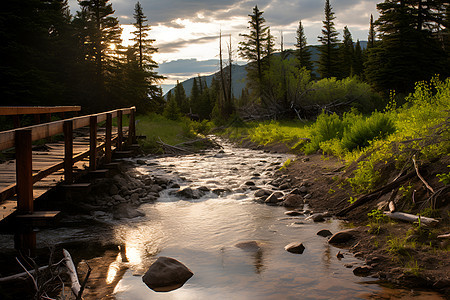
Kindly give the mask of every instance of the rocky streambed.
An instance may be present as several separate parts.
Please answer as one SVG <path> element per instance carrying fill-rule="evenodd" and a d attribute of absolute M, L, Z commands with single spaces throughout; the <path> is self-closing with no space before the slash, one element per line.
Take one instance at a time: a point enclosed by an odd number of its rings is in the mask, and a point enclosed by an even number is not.
<path fill-rule="evenodd" d="M 77 206 L 82 212 L 67 217 L 62 228 L 41 230 L 38 234 L 38 245 L 63 244 L 70 249 L 78 265 L 78 271 L 81 277 L 86 273 L 86 262 L 93 270 L 84 294 L 85 299 L 113 298 L 120 299 L 252 299 L 257 297 L 264 299 L 327 299 L 332 298 L 353 299 L 381 297 L 385 295 L 439 299 L 438 294 L 413 292 L 409 290 L 391 289 L 377 284 L 377 279 L 370 276 L 370 265 L 352 254 L 348 246 L 340 243 L 353 238 L 358 234 L 325 211 L 312 212 L 307 203 L 315 198 L 309 188 L 310 182 L 295 178 L 300 184 L 292 185 L 292 180 L 278 171 L 287 159 L 294 159 L 289 155 L 239 148 L 220 140 L 223 149 L 212 149 L 202 153 L 180 156 L 149 156 L 126 160 L 123 171 L 109 178 L 95 181 L 92 189 Z M 195 274 L 180 288 L 164 293 L 153 291 L 141 280 L 149 268 L 160 257 L 169 257 L 181 261 Z M 330 235 L 339 233 L 332 238 L 338 239 L 336 243 L 329 243 Z"/>

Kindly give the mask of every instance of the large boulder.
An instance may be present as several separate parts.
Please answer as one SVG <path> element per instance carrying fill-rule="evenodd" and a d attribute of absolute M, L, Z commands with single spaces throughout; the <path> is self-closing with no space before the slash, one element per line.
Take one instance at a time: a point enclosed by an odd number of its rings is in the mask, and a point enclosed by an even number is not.
<path fill-rule="evenodd" d="M 295 194 L 290 194 L 286 196 L 284 201 L 280 204 L 286 207 L 298 207 L 303 205 L 304 203 L 303 197 L 301 195 Z"/>
<path fill-rule="evenodd" d="M 303 244 L 302 243 L 294 242 L 287 245 L 286 245 L 284 249 L 289 252 L 297 254 L 302 254 L 304 252 L 305 248 Z"/>
<path fill-rule="evenodd" d="M 340 231 L 332 235 L 328 241 L 328 243 L 333 244 L 338 244 L 345 243 L 355 238 L 354 231 L 354 229 L 350 229 L 346 230 Z"/>
<path fill-rule="evenodd" d="M 258 251 L 261 249 L 259 243 L 255 241 L 248 241 L 246 242 L 242 242 L 235 244 L 235 247 L 239 248 L 245 251 L 254 252 Z"/>
<path fill-rule="evenodd" d="M 177 195 L 177 196 L 189 199 L 198 199 L 202 197 L 205 193 L 201 190 L 197 189 L 193 189 L 189 187 L 186 188 L 182 189 L 181 189 L 174 193 Z"/>
<path fill-rule="evenodd" d="M 143 216 L 146 215 L 142 212 L 136 209 L 125 203 L 122 203 L 116 207 L 113 213 L 113 217 L 116 219 L 129 219 Z"/>
<path fill-rule="evenodd" d="M 183 264 L 177 260 L 172 258 L 166 257 L 159 257 L 149 268 L 142 278 L 143 282 L 151 289 L 157 291 L 168 291 L 173 290 L 180 287 L 189 279 L 193 276 L 193 272 L 187 267 Z"/>
<path fill-rule="evenodd" d="M 274 193 L 272 193 L 264 202 L 267 204 L 273 204 L 278 203 L 278 198 L 276 194 Z"/>

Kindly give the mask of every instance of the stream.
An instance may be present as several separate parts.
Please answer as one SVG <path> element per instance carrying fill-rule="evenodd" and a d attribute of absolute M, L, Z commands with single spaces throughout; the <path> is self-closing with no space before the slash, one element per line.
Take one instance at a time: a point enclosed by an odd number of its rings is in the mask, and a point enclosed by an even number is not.
<path fill-rule="evenodd" d="M 260 151 L 235 147 L 220 140 L 223 150 L 209 150 L 203 153 L 172 157 L 144 157 L 146 164 L 135 166 L 141 174 L 169 177 L 180 186 L 163 190 L 157 202 L 142 204 L 139 208 L 146 216 L 113 222 L 112 238 L 126 250 L 126 260 L 119 255 L 108 267 L 106 282 L 116 284 L 112 295 L 117 299 L 277 299 L 389 299 L 390 295 L 396 299 L 408 299 L 415 296 L 421 299 L 440 299 L 435 293 L 415 293 L 406 290 L 390 289 L 378 285 L 373 278 L 357 277 L 351 272 L 354 267 L 363 265 L 363 261 L 354 257 L 348 250 L 335 248 L 327 243 L 327 239 L 316 234 L 320 229 L 327 229 L 334 233 L 345 228 L 341 221 L 333 219 L 320 223 L 305 220 L 306 216 L 290 217 L 284 214 L 288 209 L 278 206 L 271 206 L 255 202 L 254 191 L 246 183 L 251 180 L 258 188 L 274 189 L 269 183 L 273 178 L 273 173 L 292 155 L 267 153 Z M 191 269 L 194 274 L 181 288 L 168 292 L 155 292 L 142 283 L 142 276 L 159 255 L 175 258 Z M 102 228 L 59 229 L 41 231 L 37 239 L 47 241 L 66 239 L 86 238 L 86 235 L 102 236 Z M 173 192 L 188 187 L 207 187 L 207 191 L 201 198 L 188 200 L 177 197 Z M 286 252 L 283 247 L 292 242 L 302 242 L 306 249 L 301 255 Z M 260 249 L 244 249 L 234 246 L 238 243 L 256 241 Z M 345 256 L 341 259 L 335 257 L 339 250 Z M 218 194 L 210 191 L 217 189 L 226 191 Z M 120 272 L 120 264 L 127 267 Z"/>

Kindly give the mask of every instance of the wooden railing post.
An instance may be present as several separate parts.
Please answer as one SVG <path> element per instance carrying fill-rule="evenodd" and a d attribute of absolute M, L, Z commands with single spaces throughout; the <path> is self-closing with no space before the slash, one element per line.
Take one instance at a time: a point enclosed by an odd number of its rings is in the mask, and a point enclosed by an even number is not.
<path fill-rule="evenodd" d="M 134 144 L 136 143 L 135 124 L 135 109 L 131 109 L 130 115 L 129 118 L 129 124 L 128 141 L 128 145 Z"/>
<path fill-rule="evenodd" d="M 20 213 L 33 213 L 33 192 L 32 169 L 32 130 L 18 130 L 15 134 L 16 156 L 16 175 L 18 203 L 17 206 Z"/>
<path fill-rule="evenodd" d="M 123 131 L 122 124 L 123 114 L 122 110 L 118 110 L 117 113 L 117 121 L 118 133 L 117 144 L 117 148 L 119 151 L 122 150 L 123 135 Z"/>
<path fill-rule="evenodd" d="M 65 145 L 64 166 L 64 179 L 66 184 L 72 184 L 73 182 L 73 121 L 68 120 L 70 121 L 65 121 L 63 125 L 64 137 Z"/>
<path fill-rule="evenodd" d="M 89 160 L 89 167 L 91 171 L 97 170 L 96 169 L 97 165 L 96 167 L 97 159 L 96 157 L 97 153 L 97 116 L 91 116 L 90 119 L 90 139 Z"/>
<path fill-rule="evenodd" d="M 106 163 L 110 163 L 112 159 L 111 145 L 112 141 L 112 115 L 111 113 L 107 113 L 106 118 L 106 125 L 105 144 L 105 159 Z"/>

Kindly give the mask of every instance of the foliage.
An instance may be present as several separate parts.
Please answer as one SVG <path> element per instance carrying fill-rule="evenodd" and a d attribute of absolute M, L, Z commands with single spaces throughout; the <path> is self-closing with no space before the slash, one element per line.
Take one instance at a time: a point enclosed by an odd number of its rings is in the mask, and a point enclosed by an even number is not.
<path fill-rule="evenodd" d="M 160 146 L 157 142 L 161 140 L 165 143 L 172 145 L 175 145 L 186 141 L 192 138 L 190 123 L 190 121 L 184 119 L 172 120 L 160 115 L 152 113 L 144 116 L 138 116 L 137 120 L 138 120 L 136 127 L 137 134 L 146 136 L 146 139 L 139 141 L 144 151 L 156 153 L 161 152 Z"/>
<path fill-rule="evenodd" d="M 259 144 L 266 145 L 270 143 L 278 142 L 282 143 L 289 144 L 296 142 L 300 138 L 304 138 L 308 133 L 307 129 L 305 128 L 305 124 L 299 122 L 291 121 L 278 122 L 274 121 L 262 123 L 255 125 L 257 123 L 249 124 L 253 126 L 247 129 L 247 133 L 251 141 Z"/>
<path fill-rule="evenodd" d="M 410 253 L 408 251 L 409 249 L 406 238 L 394 237 L 390 236 L 387 241 L 388 245 L 388 251 L 392 254 L 397 255 L 406 256 Z"/>
<path fill-rule="evenodd" d="M 298 69 L 297 58 L 294 57 L 286 58 L 282 55 L 271 57 L 270 66 L 264 73 L 264 77 L 266 96 L 272 105 L 277 107 L 281 111 L 292 111 L 291 106 L 302 107 L 304 106 L 304 96 L 303 96 L 309 87 L 312 73 L 305 68 Z"/>
<path fill-rule="evenodd" d="M 190 126 L 192 130 L 195 134 L 201 134 L 205 135 L 209 133 L 214 126 L 214 123 L 210 121 L 206 120 L 204 120 L 199 122 L 197 121 L 192 121 L 190 122 Z"/>
<path fill-rule="evenodd" d="M 443 173 L 435 175 L 439 178 L 439 181 L 443 183 L 445 185 L 449 185 L 450 183 L 450 172 L 448 173 Z M 450 165 L 446 166 L 449 168 L 450 168 Z"/>
<path fill-rule="evenodd" d="M 407 102 L 403 107 L 397 108 L 395 104 L 390 104 L 391 110 L 385 112 L 395 124 L 396 132 L 385 139 L 376 140 L 356 155 L 349 161 L 359 159 L 358 165 L 353 178 L 348 179 L 355 192 L 367 192 L 379 184 L 381 167 L 392 163 L 401 168 L 405 161 L 410 161 L 411 152 L 416 150 L 418 156 L 422 159 L 430 160 L 450 153 L 450 146 L 448 142 L 450 135 L 448 128 L 448 112 L 450 108 L 450 78 L 443 81 L 435 78 L 429 82 L 417 82 L 415 91 L 405 98 Z M 403 141 L 412 141 L 407 143 L 400 143 Z"/>
<path fill-rule="evenodd" d="M 286 170 L 288 166 L 292 163 L 291 159 L 287 159 L 283 164 L 281 168 L 278 170 L 282 171 Z"/>
<path fill-rule="evenodd" d="M 370 227 L 369 232 L 370 233 L 376 234 L 378 235 L 380 233 L 381 229 L 381 224 L 387 222 L 388 218 L 387 216 L 383 214 L 383 212 L 377 209 L 376 209 L 367 214 L 369 218 L 369 222 L 368 226 Z"/>
<path fill-rule="evenodd" d="M 303 103 L 306 106 L 312 106 L 321 107 L 332 112 L 344 112 L 353 106 L 363 113 L 369 113 L 376 109 L 380 109 L 384 108 L 382 100 L 380 96 L 372 91 L 367 83 L 362 82 L 355 77 L 350 77 L 338 81 L 336 78 L 327 78 L 315 82 L 311 82 L 309 88 L 308 93 L 304 96 Z"/>
<path fill-rule="evenodd" d="M 370 142 L 371 141 L 378 138 L 381 139 L 385 138 L 386 136 L 395 132 L 395 128 L 393 123 L 390 119 L 388 115 L 378 112 L 374 112 L 370 117 L 363 119 L 357 119 L 351 125 L 344 133 L 342 140 L 343 147 L 350 151 L 357 148 L 361 148 L 369 146 Z"/>
<path fill-rule="evenodd" d="M 320 143 L 326 141 L 336 138 L 340 139 L 343 135 L 346 126 L 343 121 L 338 115 L 334 113 L 330 115 L 323 112 L 317 119 L 310 131 L 311 143 L 307 144 L 305 150 L 305 154 L 310 154 L 316 152 L 320 147 Z"/>

